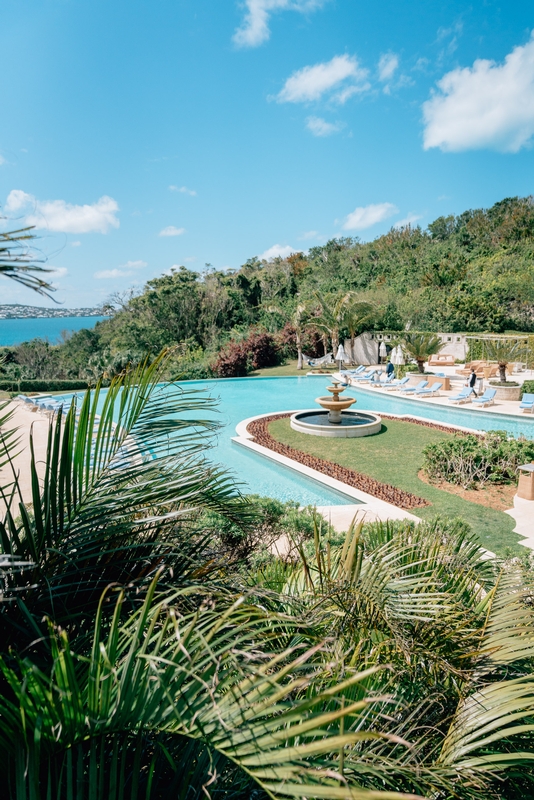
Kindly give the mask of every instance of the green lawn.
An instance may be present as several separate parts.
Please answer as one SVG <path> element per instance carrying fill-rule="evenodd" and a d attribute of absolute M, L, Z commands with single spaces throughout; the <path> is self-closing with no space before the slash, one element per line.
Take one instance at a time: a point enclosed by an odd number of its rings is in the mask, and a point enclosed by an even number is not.
<path fill-rule="evenodd" d="M 370 476 L 380 481 L 403 489 L 428 500 L 432 505 L 414 509 L 413 513 L 425 519 L 438 515 L 461 518 L 470 524 L 479 537 L 483 546 L 501 555 L 507 547 L 515 553 L 524 553 L 524 548 L 516 546 L 520 537 L 513 533 L 515 521 L 505 513 L 476 504 L 429 485 L 419 479 L 418 473 L 422 465 L 422 450 L 427 444 L 441 440 L 450 434 L 411 423 L 389 420 L 385 421 L 381 433 L 370 437 L 350 439 L 328 439 L 295 432 L 290 427 L 288 418 L 271 422 L 269 429 L 272 436 L 279 441 L 309 454 L 325 459 Z"/>
<path fill-rule="evenodd" d="M 297 359 L 291 360 L 284 364 L 279 366 L 259 369 L 250 374 L 253 377 L 274 377 L 281 376 L 281 377 L 305 375 L 311 370 L 305 362 L 302 370 L 297 369 Z M 328 371 L 332 373 L 337 370 L 337 366 L 332 365 Z"/>

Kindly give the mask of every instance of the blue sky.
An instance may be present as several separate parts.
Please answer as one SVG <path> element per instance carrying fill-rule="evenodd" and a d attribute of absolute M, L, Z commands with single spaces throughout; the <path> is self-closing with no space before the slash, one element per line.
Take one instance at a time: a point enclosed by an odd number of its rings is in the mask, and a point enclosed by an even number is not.
<path fill-rule="evenodd" d="M 0 18 L 3 31 L 0 70 L 4 74 L 0 131 L 0 212 L 10 220 L 5 225 L 36 224 L 40 250 L 55 270 L 56 298 L 69 307 L 93 305 L 181 264 L 202 271 L 207 262 L 217 269 L 239 267 L 247 258 L 303 250 L 335 236 L 359 236 L 366 241 L 406 221 L 425 226 L 439 215 L 490 205 L 503 197 L 533 193 L 534 81 L 534 8 L 531 1 L 411 2 L 340 0 L 36 0 L 3 0 Z M 35 302 L 35 295 L 4 280 L 1 302 Z"/>

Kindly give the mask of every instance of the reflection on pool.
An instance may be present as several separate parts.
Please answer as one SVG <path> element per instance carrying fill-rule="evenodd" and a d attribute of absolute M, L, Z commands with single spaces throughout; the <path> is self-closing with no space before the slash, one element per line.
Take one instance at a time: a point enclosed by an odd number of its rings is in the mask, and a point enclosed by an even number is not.
<path fill-rule="evenodd" d="M 245 491 L 266 495 L 282 500 L 294 500 L 304 504 L 331 505 L 348 504 L 354 501 L 232 442 L 236 425 L 248 417 L 263 414 L 314 408 L 317 395 L 329 382 L 328 375 L 323 378 L 302 376 L 295 378 L 254 378 L 190 381 L 184 382 L 184 388 L 205 389 L 208 396 L 219 399 L 219 412 L 211 415 L 222 424 L 214 447 L 209 454 L 210 460 L 222 464 L 231 470 Z M 395 414 L 417 415 L 432 420 L 482 430 L 504 430 L 514 436 L 524 435 L 534 440 L 534 419 L 492 414 L 455 407 L 448 407 L 376 393 L 371 390 L 347 388 L 346 393 L 358 398 L 356 409 Z M 163 391 L 178 391 L 173 385 L 168 385 Z M 373 439 L 368 440 L 371 448 Z"/>

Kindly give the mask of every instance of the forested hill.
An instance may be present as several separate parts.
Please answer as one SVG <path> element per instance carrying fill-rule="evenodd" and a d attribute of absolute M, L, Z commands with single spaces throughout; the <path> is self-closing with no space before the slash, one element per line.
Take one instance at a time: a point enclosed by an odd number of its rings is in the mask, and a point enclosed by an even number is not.
<path fill-rule="evenodd" d="M 128 297 L 112 310 L 112 317 L 92 330 L 80 331 L 58 348 L 42 344 L 23 345 L 7 357 L 23 375 L 69 377 L 114 370 L 145 353 L 155 353 L 165 346 L 179 344 L 177 355 L 194 365 L 190 374 L 197 376 L 200 362 L 209 365 L 215 353 L 231 338 L 240 339 L 253 326 L 275 332 L 283 330 L 282 341 L 289 342 L 295 309 L 304 303 L 313 316 L 320 292 L 323 303 L 335 305 L 336 298 L 350 290 L 374 304 L 374 319 L 365 321 L 365 326 L 379 329 L 402 330 L 409 321 L 413 329 L 448 332 L 467 331 L 477 332 L 534 331 L 534 199 L 530 198 L 507 198 L 487 210 L 467 211 L 458 216 L 439 217 L 423 231 L 419 226 L 395 229 L 367 244 L 351 238 L 334 239 L 307 252 L 267 262 L 253 258 L 237 270 L 194 272 L 182 267 L 149 282 L 141 295 Z"/>
<path fill-rule="evenodd" d="M 253 258 L 236 271 L 196 273 L 182 268 L 148 283 L 143 294 L 128 301 L 112 320 L 97 326 L 102 343 L 114 349 L 128 348 L 157 350 L 167 344 L 191 339 L 204 348 L 214 346 L 223 332 L 263 322 L 269 329 L 281 324 L 298 302 L 312 300 L 315 290 L 327 296 L 353 289 L 377 305 L 376 327 L 400 329 L 409 321 L 416 330 L 475 331 L 534 330 L 534 200 L 530 198 L 507 198 L 491 208 L 467 211 L 459 216 L 440 217 L 425 229 L 410 226 L 390 232 L 366 244 L 352 238 L 336 239 L 303 253 L 263 263 Z M 273 316 L 274 306 L 283 313 Z"/>

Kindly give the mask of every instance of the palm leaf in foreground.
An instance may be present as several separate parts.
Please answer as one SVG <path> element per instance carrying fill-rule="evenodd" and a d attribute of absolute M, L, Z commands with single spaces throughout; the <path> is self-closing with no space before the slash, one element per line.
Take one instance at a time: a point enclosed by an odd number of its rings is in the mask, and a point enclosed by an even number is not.
<path fill-rule="evenodd" d="M 166 354 L 149 364 L 145 364 L 114 380 L 103 397 L 100 387 L 85 394 L 79 407 L 75 399 L 64 418 L 60 413 L 50 425 L 46 462 L 42 470 L 32 450 L 31 470 L 32 500 L 24 497 L 18 476 L 14 473 L 11 485 L 0 489 L 8 509 L 0 526 L 0 548 L 3 553 L 35 564 L 35 569 L 14 581 L 12 588 L 18 592 L 19 615 L 15 625 L 26 625 L 29 616 L 35 621 L 27 631 L 32 640 L 43 616 L 52 616 L 57 623 L 72 624 L 79 617 L 89 618 L 95 613 L 101 592 L 110 582 L 134 586 L 148 580 L 160 564 L 165 562 L 176 580 L 190 580 L 201 562 L 197 553 L 203 549 L 203 534 L 190 535 L 191 521 L 201 508 L 212 508 L 246 527 L 250 512 L 228 476 L 205 459 L 212 433 L 219 427 L 213 419 L 214 403 L 197 392 L 158 384 L 166 364 Z"/>
<path fill-rule="evenodd" d="M 240 600 L 220 611 L 206 609 L 181 617 L 176 606 L 180 591 L 154 601 L 155 579 L 140 609 L 121 626 L 122 592 L 118 597 L 111 626 L 104 630 L 102 615 L 105 597 L 99 606 L 90 658 L 79 659 L 72 653 L 66 633 L 51 628 L 51 646 L 54 659 L 51 673 L 42 672 L 27 659 L 15 666 L 1 665 L 14 699 L 0 698 L 0 763 L 10 783 L 10 798 L 25 800 L 41 797 L 40 788 L 48 787 L 49 796 L 75 800 L 82 793 L 96 800 L 146 798 L 253 797 L 254 785 L 270 797 L 319 798 L 356 800 L 416 798 L 394 792 L 369 791 L 347 782 L 340 772 L 340 753 L 385 735 L 371 730 L 350 730 L 353 721 L 377 712 L 385 698 L 366 696 L 348 705 L 341 701 L 346 691 L 370 679 L 377 670 L 348 673 L 346 679 L 314 696 L 306 697 L 306 690 L 323 669 L 313 664 L 316 649 L 286 650 L 270 656 L 250 646 L 252 640 L 270 639 L 279 623 L 285 629 L 288 623 Z M 235 794 L 240 784 L 243 794 Z"/>

